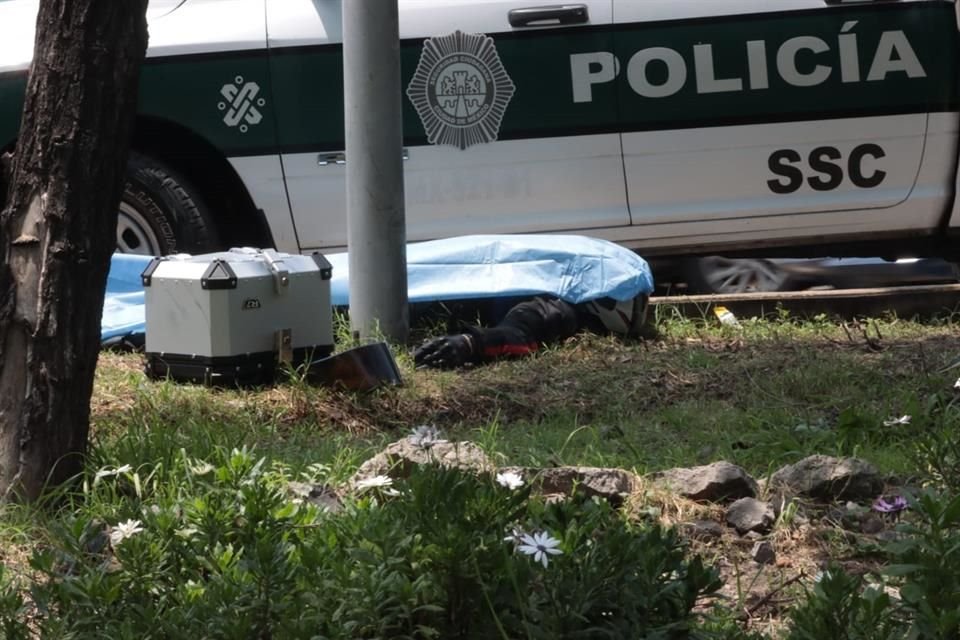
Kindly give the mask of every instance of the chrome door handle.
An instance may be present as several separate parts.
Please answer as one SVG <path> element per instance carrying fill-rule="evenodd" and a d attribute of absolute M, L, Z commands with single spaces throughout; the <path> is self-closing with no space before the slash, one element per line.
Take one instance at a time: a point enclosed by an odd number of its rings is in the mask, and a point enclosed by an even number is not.
<path fill-rule="evenodd" d="M 346 156 L 344 152 L 338 152 L 336 153 L 330 153 L 320 154 L 317 159 L 318 166 L 341 165 L 346 165 Z M 409 150 L 406 148 L 402 148 L 402 159 L 405 161 L 410 159 Z"/>
<path fill-rule="evenodd" d="M 319 154 L 317 161 L 318 166 L 327 166 L 331 164 L 340 165 L 346 164 L 346 158 L 345 153 L 341 152 L 336 153 Z"/>
<path fill-rule="evenodd" d="M 562 25 L 583 24 L 589 22 L 588 6 L 581 4 L 570 4 L 568 5 L 557 5 L 521 8 L 509 11 L 508 16 L 509 22 L 512 27 L 519 28 L 531 26 Z"/>

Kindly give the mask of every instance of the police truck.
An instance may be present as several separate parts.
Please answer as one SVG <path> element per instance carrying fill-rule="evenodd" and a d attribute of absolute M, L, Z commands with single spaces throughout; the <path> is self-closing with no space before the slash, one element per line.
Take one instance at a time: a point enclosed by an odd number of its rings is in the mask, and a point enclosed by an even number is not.
<path fill-rule="evenodd" d="M 407 240 L 415 241 L 478 233 L 573 233 L 604 238 L 637 250 L 664 273 L 680 264 L 702 270 L 698 256 L 879 256 L 923 255 L 955 258 L 960 209 L 957 199 L 960 110 L 957 82 L 958 5 L 952 0 L 595 0 L 553 4 L 524 0 L 398 0 L 400 15 Z M 246 245 L 296 252 L 343 250 L 346 238 L 342 31 L 342 0 L 151 0 L 148 13 L 150 45 L 140 79 L 139 108 L 117 230 L 118 250 L 156 255 Z M 0 5 L 0 153 L 13 154 L 33 46 L 37 0 L 1 0 Z"/>

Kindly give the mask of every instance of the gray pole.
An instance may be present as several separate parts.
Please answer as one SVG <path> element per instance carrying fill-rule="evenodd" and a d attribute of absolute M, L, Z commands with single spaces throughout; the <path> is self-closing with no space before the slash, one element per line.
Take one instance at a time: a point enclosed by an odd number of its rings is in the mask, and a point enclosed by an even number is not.
<path fill-rule="evenodd" d="M 387 339 L 402 342 L 408 337 L 409 322 L 405 244 L 406 240 L 403 173 L 400 56 L 397 0 L 343 0 L 343 39 L 346 152 L 346 195 L 351 329 L 363 338 L 371 337 L 378 329 Z"/>

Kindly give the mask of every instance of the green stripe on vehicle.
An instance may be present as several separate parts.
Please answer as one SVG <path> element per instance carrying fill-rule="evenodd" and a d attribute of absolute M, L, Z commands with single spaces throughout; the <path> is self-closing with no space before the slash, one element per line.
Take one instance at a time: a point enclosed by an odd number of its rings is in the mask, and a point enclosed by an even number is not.
<path fill-rule="evenodd" d="M 953 4 L 942 2 L 825 7 L 820 10 L 585 28 L 491 34 L 503 65 L 516 88 L 499 129 L 500 140 L 615 131 L 634 131 L 951 110 L 957 109 L 957 32 Z M 228 156 L 343 149 L 342 51 L 338 45 L 276 50 L 269 57 L 262 51 L 151 59 L 141 71 L 140 113 L 176 122 L 204 137 Z M 23 74 L 0 77 L 0 143 L 13 137 L 23 94 Z M 409 97 L 403 96 L 406 145 L 426 144 L 426 134 Z M 404 41 L 402 48 L 403 87 L 407 88 L 420 60 L 423 41 Z"/>
<path fill-rule="evenodd" d="M 0 150 L 16 138 L 21 118 L 26 85 L 26 74 L 7 74 L 0 76 Z"/>
<path fill-rule="evenodd" d="M 494 37 L 501 60 L 516 88 L 500 129 L 500 139 L 599 132 L 685 128 L 724 124 L 815 119 L 845 116 L 956 110 L 957 59 L 957 36 L 952 5 L 938 2 L 851 8 L 706 20 L 630 25 L 613 29 L 547 30 Z M 342 149 L 342 61 L 339 49 L 329 48 L 307 52 L 297 51 L 275 56 L 272 62 L 280 147 L 287 150 Z M 407 144 L 423 143 L 425 136 L 418 113 L 404 96 L 404 119 Z M 407 42 L 402 50 L 403 86 L 407 87 L 420 59 L 421 42 Z M 612 81 L 603 82 L 603 64 L 592 59 L 611 60 L 619 72 Z M 576 72 L 591 74 L 588 91 Z"/>

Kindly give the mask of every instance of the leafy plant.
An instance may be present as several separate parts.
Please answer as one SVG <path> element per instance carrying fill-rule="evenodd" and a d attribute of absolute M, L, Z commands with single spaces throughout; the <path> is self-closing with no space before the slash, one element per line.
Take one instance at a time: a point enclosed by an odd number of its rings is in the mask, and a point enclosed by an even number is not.
<path fill-rule="evenodd" d="M 822 573 L 803 603 L 791 611 L 788 640 L 882 640 L 903 638 L 904 629 L 894 614 L 895 610 L 888 595 L 878 586 L 864 587 L 864 579 L 859 576 L 846 575 L 840 567 L 832 567 Z"/>
<path fill-rule="evenodd" d="M 897 528 L 904 538 L 886 545 L 894 563 L 886 568 L 885 574 L 902 578 L 904 582 L 900 588 L 902 607 L 912 620 L 910 638 L 937 639 L 960 638 L 960 495 L 952 496 L 928 490 L 910 503 L 918 521 L 903 523 Z"/>
<path fill-rule="evenodd" d="M 824 572 L 802 604 L 791 611 L 789 640 L 810 640 L 828 638 L 855 640 L 906 638 L 910 640 L 948 640 L 960 637 L 960 497 L 929 490 L 910 502 L 912 516 L 897 527 L 900 538 L 883 546 L 891 562 L 882 573 L 892 579 L 889 586 L 898 588 L 899 597 L 892 598 L 882 584 L 865 585 L 864 577 L 846 575 L 839 567 L 833 567 Z"/>
<path fill-rule="evenodd" d="M 302 501 L 286 490 L 292 471 L 243 449 L 216 449 L 209 462 L 167 452 L 158 466 L 108 467 L 93 474 L 48 531 L 49 543 L 35 553 L 31 565 L 40 578 L 31 584 L 29 604 L 11 587 L 0 591 L 0 623 L 10 627 L 6 637 L 17 638 L 22 611 L 29 610 L 42 637 L 70 638 L 401 638 L 689 638 L 697 629 L 694 605 L 720 587 L 716 571 L 691 557 L 674 530 L 629 524 L 606 502 L 577 493 L 572 499 L 550 504 L 530 494 L 530 486 L 439 467 L 416 468 L 404 481 L 373 483 L 334 514 Z"/>
<path fill-rule="evenodd" d="M 912 457 L 915 467 L 932 483 L 956 493 L 960 493 L 960 437 L 958 408 L 951 404 L 936 425 L 920 433 L 913 443 Z"/>

